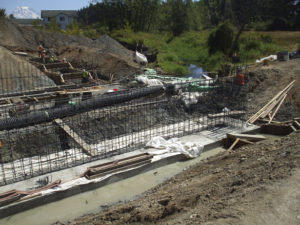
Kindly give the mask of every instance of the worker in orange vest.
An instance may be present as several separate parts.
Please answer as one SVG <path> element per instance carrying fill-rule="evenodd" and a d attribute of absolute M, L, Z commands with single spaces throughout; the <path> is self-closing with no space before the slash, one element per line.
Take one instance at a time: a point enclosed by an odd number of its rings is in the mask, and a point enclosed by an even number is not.
<path fill-rule="evenodd" d="M 243 86 L 245 83 L 244 73 L 242 72 L 242 68 L 240 67 L 237 68 L 236 79 L 236 84 Z"/>
<path fill-rule="evenodd" d="M 37 50 L 40 58 L 41 56 L 42 58 L 42 53 L 44 50 L 43 46 L 41 45 L 40 44 L 37 48 Z"/>
<path fill-rule="evenodd" d="M 46 60 L 45 62 L 46 52 L 44 49 L 41 54 L 41 57 L 44 64 L 45 64 Z"/>

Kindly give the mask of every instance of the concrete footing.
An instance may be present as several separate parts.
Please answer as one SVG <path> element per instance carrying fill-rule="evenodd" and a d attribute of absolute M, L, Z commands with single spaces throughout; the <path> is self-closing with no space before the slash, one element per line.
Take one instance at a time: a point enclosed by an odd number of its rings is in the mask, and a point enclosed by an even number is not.
<path fill-rule="evenodd" d="M 46 204 L 66 198 L 75 195 L 99 188 L 125 179 L 149 171 L 186 159 L 182 154 L 176 154 L 171 156 L 149 164 L 130 170 L 111 175 L 104 179 L 103 179 L 98 182 L 89 182 L 77 185 L 75 184 L 69 188 L 48 194 L 42 194 L 26 200 L 20 201 L 4 206 L 0 208 L 0 218 L 4 218 L 23 211 Z M 56 172 L 16 183 L 4 186 L 0 188 L 0 193 L 14 189 L 22 190 L 27 189 L 31 189 L 37 186 L 37 181 L 44 178 L 46 176 L 51 177 L 52 180 L 61 179 L 63 183 L 66 183 L 76 179 L 84 172 L 86 168 L 96 165 L 143 153 L 155 150 L 153 149 L 141 149 L 116 156 L 106 159 L 95 161 L 90 163 Z M 226 133 L 233 132 L 245 133 L 256 132 L 260 129 L 256 126 L 252 125 L 246 126 L 246 125 L 239 129 L 227 127 L 219 128 L 214 128 L 210 130 L 207 130 L 180 138 L 181 142 L 186 142 L 199 143 L 204 146 L 204 152 L 220 146 L 223 138 L 225 138 Z"/>

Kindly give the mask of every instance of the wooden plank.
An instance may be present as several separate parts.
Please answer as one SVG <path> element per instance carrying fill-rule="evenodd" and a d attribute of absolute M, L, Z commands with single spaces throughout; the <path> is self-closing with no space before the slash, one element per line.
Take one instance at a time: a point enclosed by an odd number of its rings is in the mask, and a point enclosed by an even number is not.
<path fill-rule="evenodd" d="M 37 102 L 39 102 L 39 100 L 35 97 L 32 98 Z"/>
<path fill-rule="evenodd" d="M 259 118 L 258 121 L 262 122 L 267 123 L 270 121 L 266 119 Z M 281 124 L 284 122 L 276 121 L 272 120 L 271 123 L 274 124 Z"/>
<path fill-rule="evenodd" d="M 281 91 L 276 95 L 263 107 L 256 113 L 251 117 L 247 120 L 247 122 L 252 123 L 254 123 L 260 116 L 270 105 L 274 101 L 280 96 L 295 83 L 295 80 L 294 80 Z"/>
<path fill-rule="evenodd" d="M 240 140 L 240 138 L 236 138 L 236 139 L 233 143 L 228 150 L 228 151 L 232 151 L 233 149 L 237 144 Z"/>
<path fill-rule="evenodd" d="M 258 117 L 265 118 L 273 109 L 280 101 L 281 103 L 281 101 L 287 93 L 293 86 L 293 85 L 289 87 L 286 91 L 281 94 L 283 95 L 277 96 L 279 97 L 272 102 L 262 111 Z"/>
<path fill-rule="evenodd" d="M 49 63 L 45 64 L 45 66 L 47 69 L 60 68 L 68 68 L 71 66 L 67 63 Z"/>
<path fill-rule="evenodd" d="M 284 97 L 285 99 L 285 96 L 287 93 L 293 86 L 292 85 L 289 89 L 280 96 L 261 114 L 261 117 L 264 118 L 268 115 L 266 114 L 269 114 L 277 104 L 281 102 Z"/>
<path fill-rule="evenodd" d="M 208 114 L 208 118 L 215 118 L 227 116 L 240 115 L 247 113 L 244 111 L 229 111 L 231 112 L 226 112 L 228 113 L 224 112 L 215 114 Z"/>
<path fill-rule="evenodd" d="M 279 109 L 283 103 L 285 99 L 287 96 L 287 94 L 285 94 L 283 98 L 277 107 L 270 119 L 268 123 L 270 124 L 277 113 Z"/>
<path fill-rule="evenodd" d="M 250 141 L 256 142 L 258 141 L 265 140 L 266 138 L 265 136 L 261 135 L 253 135 L 247 134 L 231 133 L 227 133 L 227 138 L 232 139 L 232 140 L 237 138 L 244 139 Z"/>
<path fill-rule="evenodd" d="M 245 144 L 254 144 L 254 143 L 248 140 L 244 139 L 240 139 L 240 141 L 238 142 Z"/>
<path fill-rule="evenodd" d="M 91 146 L 89 145 L 76 133 L 66 124 L 60 119 L 55 119 L 54 121 L 63 129 L 64 129 L 67 134 L 69 134 L 69 136 L 73 138 L 75 142 L 79 144 L 88 155 L 93 156 L 95 155 L 92 152 Z"/>
<path fill-rule="evenodd" d="M 294 124 L 298 127 L 299 130 L 300 128 L 300 123 L 296 120 L 294 120 Z"/>
<path fill-rule="evenodd" d="M 290 126 L 292 130 L 296 132 L 298 130 L 291 124 Z"/>

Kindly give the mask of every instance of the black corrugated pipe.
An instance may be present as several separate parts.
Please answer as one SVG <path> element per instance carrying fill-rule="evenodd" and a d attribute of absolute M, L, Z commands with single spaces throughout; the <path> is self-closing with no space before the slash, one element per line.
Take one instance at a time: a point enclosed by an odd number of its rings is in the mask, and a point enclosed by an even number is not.
<path fill-rule="evenodd" d="M 119 92 L 112 93 L 83 101 L 75 105 L 64 105 L 58 108 L 53 108 L 46 110 L 40 111 L 6 119 L 0 120 L 0 131 L 7 130 L 24 127 L 41 123 L 51 121 L 57 118 L 63 118 L 67 116 L 71 116 L 77 114 L 112 105 L 128 101 L 164 91 L 165 90 L 163 86 L 155 86 L 129 91 Z"/>

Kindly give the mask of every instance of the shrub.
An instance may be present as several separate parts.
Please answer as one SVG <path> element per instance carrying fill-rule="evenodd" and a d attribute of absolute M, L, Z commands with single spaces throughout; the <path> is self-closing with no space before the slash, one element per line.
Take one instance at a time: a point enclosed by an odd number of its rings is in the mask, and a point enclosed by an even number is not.
<path fill-rule="evenodd" d="M 75 19 L 73 22 L 74 23 L 72 23 L 67 27 L 66 32 L 67 34 L 74 35 L 79 35 L 80 33 L 80 31 L 78 23 Z"/>
<path fill-rule="evenodd" d="M 260 41 L 255 39 L 252 39 L 248 41 L 245 45 L 245 49 L 249 51 L 249 50 L 256 49 L 260 48 L 261 47 L 261 43 Z"/>
<path fill-rule="evenodd" d="M 99 36 L 96 30 L 90 27 L 86 28 L 88 29 L 83 30 L 83 32 L 82 32 L 84 36 L 85 36 L 92 39 L 97 39 L 98 35 Z"/>
<path fill-rule="evenodd" d="M 209 53 L 212 54 L 213 54 L 219 51 L 223 52 L 226 55 L 228 55 L 231 49 L 233 42 L 234 33 L 232 28 L 231 27 L 228 22 L 224 22 L 226 23 L 223 23 L 210 33 L 208 40 Z"/>
<path fill-rule="evenodd" d="M 272 43 L 273 41 L 272 37 L 269 35 L 261 35 L 260 39 L 265 43 Z"/>

